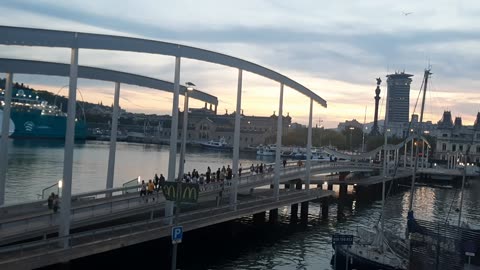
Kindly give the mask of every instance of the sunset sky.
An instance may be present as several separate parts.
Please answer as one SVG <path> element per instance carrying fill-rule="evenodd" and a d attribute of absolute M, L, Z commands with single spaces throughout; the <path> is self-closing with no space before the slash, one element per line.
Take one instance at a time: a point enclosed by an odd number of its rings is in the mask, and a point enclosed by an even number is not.
<path fill-rule="evenodd" d="M 381 119 L 385 111 L 386 75 L 399 70 L 414 74 L 411 95 L 411 114 L 417 97 L 424 69 L 430 64 L 433 73 L 427 94 L 425 118 L 434 122 L 440 120 L 443 110 L 451 110 L 453 116 L 461 116 L 465 124 L 472 125 L 480 108 L 480 3 L 474 0 L 396 1 L 353 1 L 349 0 L 327 1 L 248 1 L 165 1 L 159 0 L 116 1 L 110 0 L 96 1 L 2 0 L 0 24 L 5 25 L 130 36 L 184 44 L 235 56 L 275 70 L 306 86 L 327 101 L 328 107 L 314 106 L 314 123 L 335 128 L 339 122 L 355 118 L 362 123 L 367 105 L 366 122 L 373 121 L 375 78 L 382 77 Z M 174 58 L 169 56 L 105 51 L 80 50 L 79 61 L 81 65 L 100 67 L 140 74 L 173 82 Z M 237 69 L 186 59 L 182 59 L 180 82 L 194 81 L 198 88 L 219 98 L 219 113 L 233 112 L 235 108 Z M 278 110 L 279 83 L 244 72 L 242 107 L 246 115 L 269 115 Z M 171 114 L 172 94 L 148 89 L 123 85 L 121 96 L 121 106 L 129 111 L 162 114 Z M 65 49 L 0 46 L 0 57 L 38 60 L 68 63 L 70 51 Z M 78 86 L 85 101 L 112 103 L 114 83 L 85 80 L 79 80 Z M 36 88 L 67 95 L 68 78 L 22 75 L 16 75 L 14 79 Z M 286 87 L 283 112 L 289 112 L 294 122 L 307 123 L 309 99 Z M 193 107 L 203 106 L 202 102 L 194 102 Z"/>

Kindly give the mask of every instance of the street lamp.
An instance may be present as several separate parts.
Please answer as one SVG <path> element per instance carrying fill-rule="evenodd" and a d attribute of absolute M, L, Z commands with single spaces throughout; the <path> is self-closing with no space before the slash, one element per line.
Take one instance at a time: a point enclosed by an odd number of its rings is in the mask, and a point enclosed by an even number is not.
<path fill-rule="evenodd" d="M 353 130 L 356 128 L 352 127 L 349 127 L 350 133 L 350 149 L 353 154 L 352 140 L 352 138 Z"/>
<path fill-rule="evenodd" d="M 58 186 L 57 195 L 61 194 L 60 193 L 60 189 L 61 190 L 63 186 L 63 182 L 61 178 L 58 182 Z"/>
<path fill-rule="evenodd" d="M 188 126 L 189 96 L 189 95 L 194 89 L 196 85 L 191 82 L 187 82 L 185 84 L 186 86 L 186 90 L 184 96 L 184 110 L 183 119 L 181 147 L 180 153 L 179 172 L 178 180 L 179 182 L 183 178 L 185 158 L 186 140 Z"/>
<path fill-rule="evenodd" d="M 186 90 L 184 96 L 184 109 L 182 130 L 181 147 L 180 152 L 179 171 L 177 181 L 177 194 L 175 204 L 176 205 L 175 209 L 174 226 L 177 227 L 178 225 L 178 219 L 180 211 L 180 203 L 181 205 L 180 197 L 182 185 L 181 186 L 184 173 L 185 156 L 186 142 L 188 122 L 188 108 L 189 94 L 194 91 L 195 84 L 189 82 L 185 82 Z M 175 270 L 176 268 L 177 247 L 178 243 L 174 241 L 173 245 L 171 269 Z M 170 147 L 176 147 L 175 145 Z"/>

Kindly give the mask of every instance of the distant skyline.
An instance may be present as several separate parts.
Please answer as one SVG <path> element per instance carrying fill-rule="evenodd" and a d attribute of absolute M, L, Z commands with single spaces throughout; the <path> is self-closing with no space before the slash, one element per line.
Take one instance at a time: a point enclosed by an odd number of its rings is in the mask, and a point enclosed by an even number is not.
<path fill-rule="evenodd" d="M 473 0 L 447 1 L 336 1 L 162 1 L 144 0 L 119 2 L 110 0 L 94 1 L 2 0 L 0 25 L 29 27 L 130 36 L 184 44 L 235 56 L 275 70 L 308 87 L 328 102 L 326 109 L 316 105 L 314 109 L 314 123 L 330 128 L 346 120 L 356 119 L 363 124 L 366 105 L 366 122 L 373 122 L 375 78 L 382 77 L 379 119 L 383 119 L 385 111 L 386 75 L 398 71 L 404 71 L 414 75 L 410 95 L 411 114 L 417 98 L 424 70 L 430 63 L 433 73 L 427 96 L 425 119 L 436 123 L 442 116 L 443 110 L 450 110 L 453 117 L 461 116 L 465 125 L 472 125 L 480 108 L 480 80 L 477 74 L 480 67 L 480 3 Z M 174 58 L 147 54 L 80 50 L 79 64 L 130 72 L 166 80 L 173 81 Z M 182 59 L 181 82 L 192 81 L 201 89 L 219 98 L 218 113 L 233 112 L 235 108 L 237 69 L 186 59 Z M 279 83 L 244 72 L 242 107 L 246 115 L 269 115 L 278 110 Z M 122 89 L 121 106 L 129 111 L 162 114 L 171 114 L 171 94 L 125 85 Z M 0 57 L 38 60 L 69 63 L 69 51 L 65 49 L 11 46 L 0 46 Z M 113 84 L 97 81 L 79 80 L 78 86 L 85 101 L 109 104 L 113 101 Z M 284 98 L 284 113 L 289 112 L 295 122 L 306 124 L 308 117 L 308 99 L 287 87 Z M 16 75 L 14 79 L 36 88 L 56 93 L 69 82 L 67 78 L 24 75 Z M 194 107 L 204 106 L 202 102 L 192 102 Z M 59 94 L 68 95 L 65 87 Z"/>

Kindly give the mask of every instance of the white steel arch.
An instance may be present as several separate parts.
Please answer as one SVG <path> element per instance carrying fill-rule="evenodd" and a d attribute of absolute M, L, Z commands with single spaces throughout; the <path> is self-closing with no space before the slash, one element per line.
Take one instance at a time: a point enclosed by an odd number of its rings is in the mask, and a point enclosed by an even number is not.
<path fill-rule="evenodd" d="M 160 90 L 173 93 L 174 83 L 149 77 L 123 72 L 99 68 L 84 66 L 78 66 L 78 78 L 115 82 Z M 31 74 L 68 77 L 70 65 L 68 64 L 38 61 L 0 58 L 0 72 L 5 73 Z M 199 90 L 194 89 L 192 93 L 189 93 L 189 97 L 197 99 L 214 105 L 218 105 L 218 98 Z M 179 94 L 184 95 L 187 90 L 185 86 L 180 86 Z"/>
<path fill-rule="evenodd" d="M 326 101 L 306 87 L 284 75 L 272 70 L 251 62 L 227 55 L 189 46 L 152 40 L 118 36 L 51 30 L 4 26 L 0 26 L 0 44 L 6 45 L 29 46 L 52 47 L 59 47 L 68 48 L 125 51 L 144 53 L 148 53 L 188 58 L 232 67 L 251 72 L 278 82 L 295 90 L 312 99 L 317 103 L 325 107 L 327 106 Z"/>

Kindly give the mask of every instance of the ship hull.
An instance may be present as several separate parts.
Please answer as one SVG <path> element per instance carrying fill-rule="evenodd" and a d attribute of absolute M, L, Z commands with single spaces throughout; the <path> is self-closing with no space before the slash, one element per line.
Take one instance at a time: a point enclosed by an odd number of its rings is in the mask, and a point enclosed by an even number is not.
<path fill-rule="evenodd" d="M 342 248 L 337 249 L 337 269 L 346 269 L 346 257 L 348 253 L 348 262 L 349 266 L 348 269 L 367 270 L 374 270 L 372 269 L 379 270 L 403 270 L 405 269 L 393 267 L 382 263 L 376 262 L 349 252 L 347 252 Z M 332 258 L 331 264 L 334 265 L 335 255 Z"/>
<path fill-rule="evenodd" d="M 42 139 L 64 139 L 66 132 L 66 125 L 67 119 L 65 116 L 45 115 L 41 115 L 40 111 L 20 112 L 16 111 L 12 111 L 11 118 L 16 128 L 10 138 L 22 138 L 27 139 L 31 138 Z M 85 140 L 87 134 L 85 121 L 76 121 L 75 126 L 75 140 Z"/>

